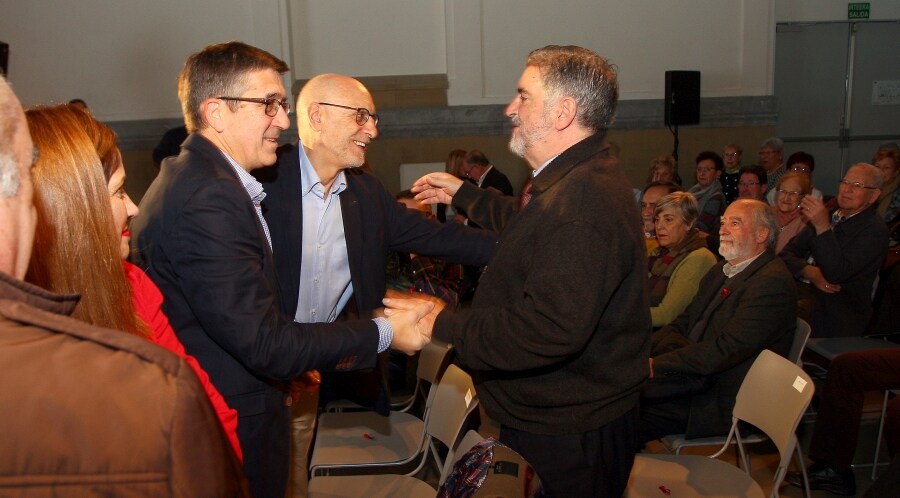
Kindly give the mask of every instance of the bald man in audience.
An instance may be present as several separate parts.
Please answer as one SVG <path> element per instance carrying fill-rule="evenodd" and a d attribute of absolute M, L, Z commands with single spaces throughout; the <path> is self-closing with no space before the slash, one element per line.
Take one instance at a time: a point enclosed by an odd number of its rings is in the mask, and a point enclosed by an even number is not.
<path fill-rule="evenodd" d="M 877 216 L 875 204 L 881 193 L 883 178 L 879 169 L 869 164 L 859 163 L 850 168 L 840 182 L 836 209 L 830 212 L 822 200 L 807 195 L 801 202 L 801 213 L 809 226 L 790 241 L 780 254 L 791 271 L 802 284 L 798 287 L 801 317 L 809 319 L 813 337 L 860 336 L 864 331 L 872 312 L 871 297 L 876 276 L 886 256 L 888 232 L 884 222 Z"/>
<path fill-rule="evenodd" d="M 0 76 L 0 279 L 0 395 L 4 409 L 0 410 L 0 455 L 0 496 L 78 496 L 187 497 L 250 496 L 244 474 L 194 372 L 178 357 L 140 337 L 95 327 L 68 317 L 78 304 L 79 296 L 54 294 L 23 281 L 29 265 L 36 221 L 31 173 L 36 155 L 22 108 L 4 78 Z"/>

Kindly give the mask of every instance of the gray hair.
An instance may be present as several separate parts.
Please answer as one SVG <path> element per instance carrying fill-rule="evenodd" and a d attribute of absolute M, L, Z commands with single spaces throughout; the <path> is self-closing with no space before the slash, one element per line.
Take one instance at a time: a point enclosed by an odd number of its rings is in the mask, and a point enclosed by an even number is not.
<path fill-rule="evenodd" d="M 19 111 L 16 100 L 4 77 L 0 74 L 0 197 L 9 198 L 17 194 L 20 183 L 20 167 L 15 158 L 13 148 L 14 138 L 19 126 L 23 124 L 17 117 Z"/>
<path fill-rule="evenodd" d="M 770 137 L 761 142 L 760 148 L 770 148 L 776 151 L 783 151 L 784 145 L 783 140 L 777 137 Z"/>
<path fill-rule="evenodd" d="M 735 200 L 732 205 L 739 203 L 747 205 L 751 212 L 751 217 L 756 228 L 764 228 L 768 229 L 768 234 L 766 244 L 768 248 L 774 248 L 776 244 L 779 227 L 778 219 L 773 207 L 764 202 L 754 199 L 749 199 L 745 198 Z"/>
<path fill-rule="evenodd" d="M 530 52 L 525 65 L 539 68 L 547 98 L 545 108 L 556 104 L 562 97 L 569 96 L 574 99 L 578 106 L 576 118 L 578 124 L 595 132 L 606 131 L 613 124 L 619 93 L 616 72 L 616 68 L 606 59 L 583 47 L 550 45 Z"/>
<path fill-rule="evenodd" d="M 688 192 L 680 191 L 667 194 L 658 201 L 654 210 L 654 217 L 658 216 L 663 211 L 667 209 L 675 209 L 678 213 L 682 221 L 691 229 L 695 228 L 695 223 L 699 216 L 699 210 L 697 201 L 694 195 Z"/>
<path fill-rule="evenodd" d="M 850 169 L 858 168 L 863 169 L 865 173 L 870 179 L 873 185 L 869 185 L 876 188 L 882 188 L 884 183 L 884 179 L 881 170 L 873 165 L 866 163 L 858 163 L 853 165 Z"/>

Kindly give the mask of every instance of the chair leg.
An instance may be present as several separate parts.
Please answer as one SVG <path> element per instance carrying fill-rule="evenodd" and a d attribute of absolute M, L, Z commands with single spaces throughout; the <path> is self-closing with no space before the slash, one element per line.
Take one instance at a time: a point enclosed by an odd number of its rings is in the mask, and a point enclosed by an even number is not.
<path fill-rule="evenodd" d="M 802 452 L 800 445 L 798 441 L 795 447 L 798 462 L 803 480 L 804 487 L 803 488 L 805 498 L 810 498 L 810 494 L 811 492 L 809 487 L 808 474 L 807 476 L 805 461 L 803 457 Z"/>
<path fill-rule="evenodd" d="M 873 459 L 871 478 L 874 481 L 876 477 L 881 444 L 883 433 L 887 403 L 888 405 L 890 391 L 886 390 L 885 392 L 877 437 L 875 451 Z"/>

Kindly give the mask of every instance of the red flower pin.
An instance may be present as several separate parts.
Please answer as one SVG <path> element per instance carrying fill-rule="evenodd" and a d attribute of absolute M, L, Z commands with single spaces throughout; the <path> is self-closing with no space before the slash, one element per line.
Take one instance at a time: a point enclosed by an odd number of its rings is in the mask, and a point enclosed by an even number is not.
<path fill-rule="evenodd" d="M 720 295 L 721 298 L 725 298 L 730 294 L 730 290 L 726 287 L 721 290 Z"/>

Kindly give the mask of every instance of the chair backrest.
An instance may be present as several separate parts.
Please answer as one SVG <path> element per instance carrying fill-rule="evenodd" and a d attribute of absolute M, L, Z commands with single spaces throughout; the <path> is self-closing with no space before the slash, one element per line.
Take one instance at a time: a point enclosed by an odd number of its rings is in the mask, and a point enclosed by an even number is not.
<path fill-rule="evenodd" d="M 435 390 L 433 403 L 425 423 L 425 431 L 430 437 L 438 440 L 451 449 L 460 445 L 455 444 L 463 428 L 464 423 L 473 410 L 478 406 L 478 402 L 473 383 L 471 377 L 455 365 L 449 365 L 444 373 Z M 449 455 L 443 461 L 441 476 L 445 475 L 448 468 L 452 468 L 453 455 Z"/>
<path fill-rule="evenodd" d="M 434 339 L 422 349 L 419 354 L 417 370 L 418 386 L 425 395 L 425 407 L 427 411 L 433 402 L 436 391 L 435 387 L 449 364 L 453 350 L 453 345 Z M 428 389 L 426 394 L 424 389 Z"/>
<path fill-rule="evenodd" d="M 800 358 L 802 353 L 811 334 L 811 327 L 806 321 L 801 318 L 797 318 L 796 325 L 796 329 L 792 344 L 787 358 L 799 366 L 803 366 Z"/>
<path fill-rule="evenodd" d="M 796 364 L 769 350 L 763 350 L 751 367 L 742 383 L 737 395 L 733 413 L 735 418 L 750 423 L 766 433 L 778 449 L 784 464 L 788 462 L 796 444 L 796 440 L 793 436 L 800 419 L 808 406 L 814 392 L 814 385 L 810 377 Z"/>

